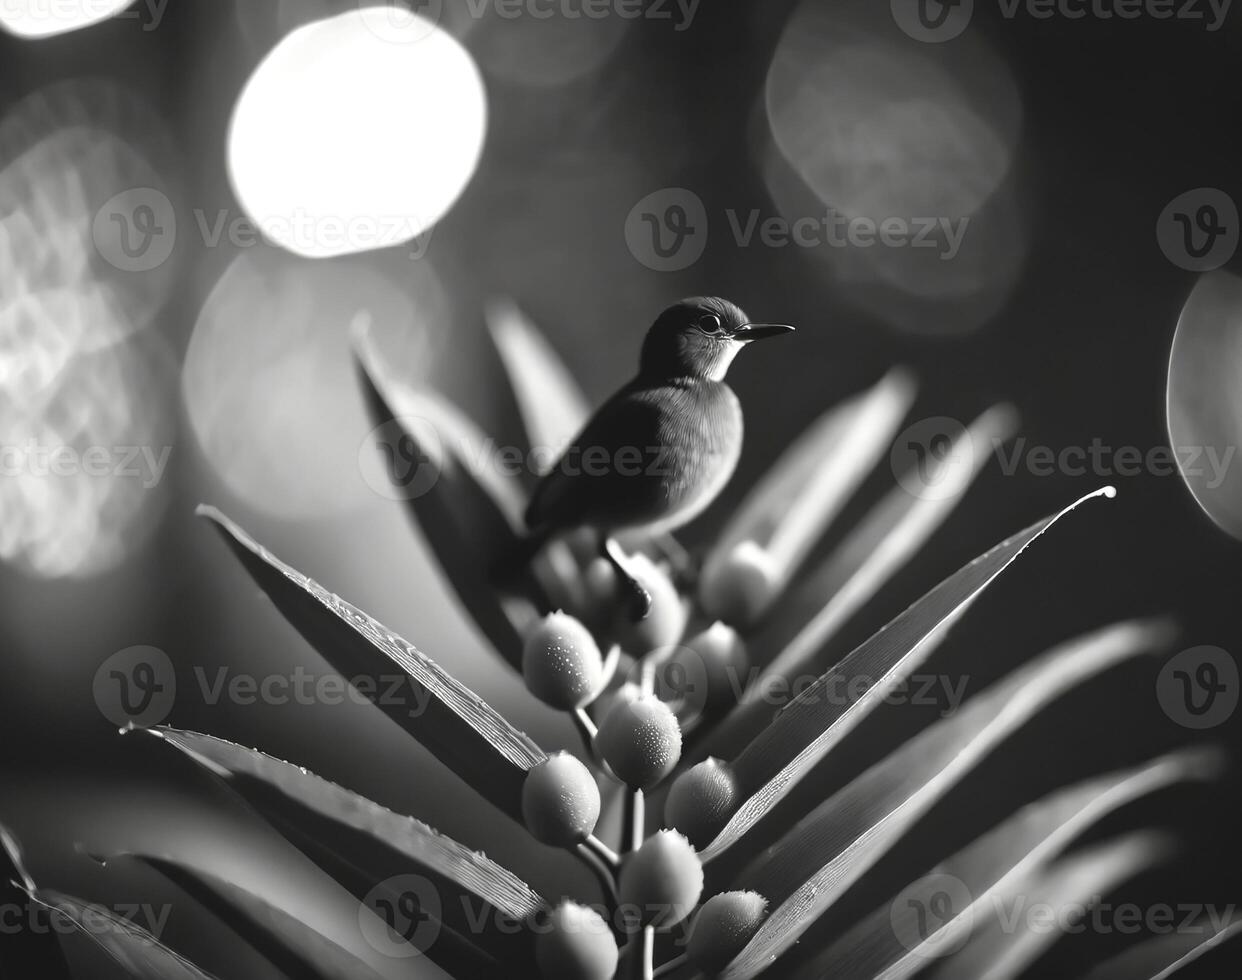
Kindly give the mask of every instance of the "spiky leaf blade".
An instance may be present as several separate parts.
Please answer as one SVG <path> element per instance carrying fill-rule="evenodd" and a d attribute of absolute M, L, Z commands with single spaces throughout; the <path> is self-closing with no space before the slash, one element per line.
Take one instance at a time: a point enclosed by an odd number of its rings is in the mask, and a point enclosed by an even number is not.
<path fill-rule="evenodd" d="M 352 682 L 368 678 L 368 691 L 358 690 L 468 784 L 503 811 L 521 822 L 521 788 L 527 771 L 547 757 L 542 750 L 487 703 L 413 645 L 343 599 L 279 559 L 218 510 L 201 506 L 197 512 L 211 521 L 247 571 L 285 617 L 339 674 Z M 397 669 L 409 680 L 398 687 L 386 682 Z"/>

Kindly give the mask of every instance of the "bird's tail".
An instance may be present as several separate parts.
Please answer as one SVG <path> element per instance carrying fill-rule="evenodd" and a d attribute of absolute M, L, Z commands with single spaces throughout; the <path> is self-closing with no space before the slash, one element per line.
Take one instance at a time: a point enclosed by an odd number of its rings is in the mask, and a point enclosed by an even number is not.
<path fill-rule="evenodd" d="M 490 571 L 491 580 L 499 586 L 516 582 L 528 569 L 535 556 L 544 546 L 552 535 L 552 529 L 546 525 L 529 531 L 524 536 L 516 538 L 512 546 L 497 558 Z"/>

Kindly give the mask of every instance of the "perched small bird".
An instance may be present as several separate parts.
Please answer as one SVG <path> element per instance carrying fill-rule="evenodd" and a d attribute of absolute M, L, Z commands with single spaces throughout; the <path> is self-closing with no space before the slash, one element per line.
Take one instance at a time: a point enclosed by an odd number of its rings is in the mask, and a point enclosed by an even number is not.
<path fill-rule="evenodd" d="M 626 559 L 612 536 L 621 531 L 663 532 L 682 526 L 702 512 L 722 490 L 736 467 L 742 446 L 743 420 L 738 398 L 723 380 L 734 357 L 746 343 L 794 330 L 788 325 L 751 323 L 739 306 L 721 298 L 699 297 L 684 300 L 666 309 L 650 328 L 643 343 L 637 376 L 601 406 L 537 486 L 526 511 L 529 554 L 557 533 L 588 525 L 599 532 L 601 554 L 608 559 L 631 594 L 634 619 L 644 618 L 650 610 L 651 597 L 626 567 Z"/>

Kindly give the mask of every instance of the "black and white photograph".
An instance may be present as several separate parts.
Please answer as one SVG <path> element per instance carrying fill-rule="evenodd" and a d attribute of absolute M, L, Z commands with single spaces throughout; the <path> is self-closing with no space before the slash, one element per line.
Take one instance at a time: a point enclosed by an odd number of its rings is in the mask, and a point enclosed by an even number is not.
<path fill-rule="evenodd" d="M 0 980 L 1236 980 L 1242 973 L 1242 17 L 1231 0 L 0 0 Z"/>

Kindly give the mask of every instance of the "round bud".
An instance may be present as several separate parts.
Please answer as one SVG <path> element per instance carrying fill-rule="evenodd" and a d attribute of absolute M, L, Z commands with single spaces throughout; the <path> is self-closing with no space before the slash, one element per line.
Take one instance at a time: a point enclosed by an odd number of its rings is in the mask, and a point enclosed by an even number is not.
<path fill-rule="evenodd" d="M 766 914 L 767 899 L 753 891 L 732 891 L 715 895 L 706 901 L 696 916 L 692 926 L 687 947 L 687 953 L 691 963 L 697 968 L 708 974 L 718 973 L 741 952 L 757 932 Z"/>
<path fill-rule="evenodd" d="M 535 955 L 540 974 L 544 977 L 568 980 L 613 980 L 619 960 L 619 952 L 614 936 L 604 919 L 595 911 L 570 901 L 564 901 L 550 912 L 546 926 L 539 930 L 535 940 Z"/>
<path fill-rule="evenodd" d="M 711 843 L 728 822 L 739 804 L 736 780 L 728 764 L 716 758 L 708 758 L 681 774 L 672 784 L 666 798 L 664 814 L 666 823 L 684 833 L 695 847 L 701 849 Z"/>
<path fill-rule="evenodd" d="M 650 611 L 644 619 L 634 621 L 629 615 L 624 603 L 620 604 L 616 638 L 624 650 L 640 657 L 655 649 L 676 643 L 681 636 L 688 618 L 688 607 L 668 575 L 645 555 L 638 553 L 629 557 L 629 570 L 650 595 L 652 601 Z"/>
<path fill-rule="evenodd" d="M 687 839 L 675 830 L 663 830 L 648 838 L 640 848 L 626 856 L 619 877 L 619 899 L 629 927 L 655 925 L 661 928 L 670 927 L 685 919 L 697 904 L 705 882 L 702 863 Z"/>
<path fill-rule="evenodd" d="M 747 681 L 746 674 L 749 663 L 744 642 L 733 628 L 718 621 L 711 626 L 686 640 L 673 651 L 658 673 L 661 686 L 658 691 L 664 700 L 679 701 L 682 707 L 677 713 L 683 722 L 701 714 L 718 715 L 736 703 Z"/>
<path fill-rule="evenodd" d="M 681 732 L 676 718 L 670 708 L 653 695 L 640 695 L 630 702 L 617 702 L 604 718 L 596 738 L 596 747 L 615 775 L 632 789 L 646 789 L 653 786 L 672 771 L 680 758 Z"/>
<path fill-rule="evenodd" d="M 571 710 L 590 702 L 603 684 L 603 660 L 598 646 L 589 631 L 577 620 L 559 611 L 548 615 L 535 625 L 526 638 L 523 653 L 523 675 L 528 690 L 543 702 L 561 710 Z"/>
<path fill-rule="evenodd" d="M 777 572 L 771 559 L 761 546 L 748 540 L 740 543 L 721 559 L 709 561 L 704 569 L 699 585 L 700 604 L 709 617 L 718 619 L 738 628 L 746 628 L 756 623 L 769 607 L 777 592 Z"/>
<path fill-rule="evenodd" d="M 537 840 L 553 846 L 570 847 L 580 842 L 593 832 L 600 813 L 601 801 L 599 790 L 593 775 L 581 761 L 567 752 L 557 752 L 527 772 L 522 791 L 522 810 L 526 827 Z"/>
<path fill-rule="evenodd" d="M 597 718 L 606 718 L 617 705 L 631 703 L 641 697 L 641 687 L 633 681 L 625 681 L 618 686 L 602 694 L 594 708 L 598 713 Z"/>

